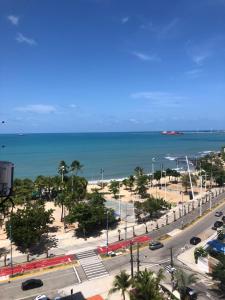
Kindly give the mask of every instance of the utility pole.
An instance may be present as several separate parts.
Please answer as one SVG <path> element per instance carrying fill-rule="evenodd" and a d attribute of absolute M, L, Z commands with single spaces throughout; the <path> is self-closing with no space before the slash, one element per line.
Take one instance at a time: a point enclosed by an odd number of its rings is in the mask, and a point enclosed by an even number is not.
<path fill-rule="evenodd" d="M 12 252 L 12 227 L 10 223 L 9 227 L 10 231 L 10 259 L 11 271 L 11 275 L 13 278 L 13 267 Z"/>
<path fill-rule="evenodd" d="M 174 270 L 173 255 L 173 249 L 171 246 L 170 251 L 170 258 L 171 272 L 171 277 L 172 291 L 174 290 Z"/>
<path fill-rule="evenodd" d="M 133 246 L 131 241 L 130 246 L 130 257 L 131 271 L 131 275 L 132 279 L 134 275 L 133 264 L 133 251 L 132 246 Z"/>
<path fill-rule="evenodd" d="M 106 233 L 107 243 L 106 241 L 107 247 L 107 257 L 108 255 L 108 243 L 109 245 L 108 240 L 108 215 L 109 211 L 107 209 L 107 220 L 106 229 Z"/>
<path fill-rule="evenodd" d="M 122 220 L 121 211 L 121 201 L 120 188 L 120 181 L 119 183 L 119 210 L 120 220 Z"/>
<path fill-rule="evenodd" d="M 125 241 L 127 241 L 127 202 L 126 204 L 126 210 L 125 223 Z"/>
<path fill-rule="evenodd" d="M 160 185 L 162 191 L 162 184 L 163 170 L 163 164 L 161 164 L 161 172 Z"/>
<path fill-rule="evenodd" d="M 200 201 L 200 211 L 199 215 L 202 216 L 202 176 L 200 176 L 200 181 L 201 185 L 200 189 L 201 187 L 200 194 L 200 198 L 201 196 Z"/>
<path fill-rule="evenodd" d="M 186 155 L 186 160 L 188 171 L 190 183 L 192 195 L 192 199 L 195 200 L 194 197 L 193 185 L 192 182 L 190 170 L 189 163 L 187 156 Z"/>
<path fill-rule="evenodd" d="M 139 252 L 139 243 L 137 243 L 137 276 L 139 273 L 140 265 Z"/>

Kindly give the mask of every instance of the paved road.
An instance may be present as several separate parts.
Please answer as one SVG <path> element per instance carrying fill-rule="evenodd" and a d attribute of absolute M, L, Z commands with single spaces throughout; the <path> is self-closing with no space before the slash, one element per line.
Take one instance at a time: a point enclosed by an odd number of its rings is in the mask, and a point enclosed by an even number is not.
<path fill-rule="evenodd" d="M 29 291 L 23 292 L 20 287 L 23 280 L 19 279 L 10 283 L 2 284 L 0 288 L 1 290 L 1 300 L 22 299 L 33 299 L 36 295 L 44 293 L 51 297 L 57 295 L 57 290 L 70 285 L 76 284 L 78 280 L 72 268 L 70 269 L 48 273 L 37 277 L 43 280 L 44 286 L 41 288 Z M 217 218 L 214 215 L 214 210 L 212 212 L 196 223 L 179 234 L 179 238 L 175 237 L 165 241 L 165 247 L 154 252 L 147 249 L 140 251 L 141 265 L 151 265 L 153 270 L 158 268 L 157 263 L 163 266 L 168 265 L 170 254 L 170 248 L 173 247 L 173 254 L 175 258 L 181 251 L 181 248 L 188 244 L 191 237 L 195 235 L 199 235 L 206 230 L 211 230 L 212 225 Z M 117 272 L 121 269 L 126 269 L 129 264 L 129 255 L 123 256 L 113 258 L 104 262 L 107 270 L 111 273 Z M 198 291 L 206 291 L 211 298 L 206 295 L 204 299 L 219 299 L 209 289 L 207 285 L 202 281 L 195 286 Z M 156 238 L 159 234 L 163 234 L 169 227 L 165 227 L 160 230 L 157 230 L 151 234 Z M 85 280 L 85 275 L 79 266 L 78 272 L 82 280 Z M 193 212 L 193 216 L 190 214 L 186 215 L 185 218 L 193 218 L 195 212 Z M 225 203 L 221 209 L 225 214 Z M 172 229 L 180 219 L 176 222 L 174 222 Z M 176 260 L 175 263 L 179 263 Z M 30 298 L 26 297 L 33 296 Z"/>
<path fill-rule="evenodd" d="M 78 283 L 77 278 L 72 267 L 71 268 L 54 272 L 47 273 L 39 276 L 35 276 L 35 278 L 41 279 L 44 283 L 43 287 L 31 290 L 25 291 L 21 291 L 21 284 L 25 279 L 20 279 L 13 281 L 10 283 L 0 284 L 0 299 L 3 300 L 27 299 L 34 299 L 35 296 L 46 293 L 50 296 L 56 296 L 58 289 L 62 288 L 68 285 L 72 285 Z"/>

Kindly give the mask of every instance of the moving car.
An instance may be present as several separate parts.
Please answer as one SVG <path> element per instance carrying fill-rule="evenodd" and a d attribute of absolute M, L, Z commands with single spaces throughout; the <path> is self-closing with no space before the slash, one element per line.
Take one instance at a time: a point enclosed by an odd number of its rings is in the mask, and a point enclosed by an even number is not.
<path fill-rule="evenodd" d="M 27 290 L 40 287 L 44 285 L 43 284 L 42 280 L 38 279 L 29 279 L 27 280 L 23 282 L 22 281 L 21 289 L 23 290 Z"/>
<path fill-rule="evenodd" d="M 215 230 L 218 228 L 222 227 L 223 226 L 223 222 L 221 221 L 217 221 L 213 224 L 215 225 L 211 228 Z"/>
<path fill-rule="evenodd" d="M 223 212 L 221 211 L 217 211 L 215 214 L 216 217 L 221 217 L 223 214 Z"/>
<path fill-rule="evenodd" d="M 51 300 L 45 295 L 39 295 L 36 297 L 35 298 L 34 300 Z"/>
<path fill-rule="evenodd" d="M 196 245 L 201 242 L 201 239 L 198 237 L 192 237 L 190 240 L 190 244 L 195 245 Z"/>
<path fill-rule="evenodd" d="M 149 245 L 149 249 L 151 250 L 155 250 L 163 247 L 164 246 L 161 242 L 157 241 L 152 241 L 154 242 L 150 242 Z"/>

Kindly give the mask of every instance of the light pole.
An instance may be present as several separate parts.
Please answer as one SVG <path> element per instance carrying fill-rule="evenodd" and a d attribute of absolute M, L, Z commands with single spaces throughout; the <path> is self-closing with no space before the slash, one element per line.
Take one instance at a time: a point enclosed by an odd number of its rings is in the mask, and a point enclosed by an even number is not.
<path fill-rule="evenodd" d="M 108 240 L 108 215 L 109 211 L 107 211 L 107 218 L 106 229 L 106 233 L 107 243 L 106 241 L 107 247 L 107 257 L 108 255 L 108 243 L 109 245 Z"/>
<path fill-rule="evenodd" d="M 120 220 L 122 220 L 121 211 L 121 201 L 120 188 L 120 181 L 119 183 L 119 210 Z"/>
<path fill-rule="evenodd" d="M 126 204 L 126 210 L 125 223 L 125 242 L 127 239 L 127 202 Z"/>
<path fill-rule="evenodd" d="M 200 210 L 199 214 L 201 218 L 202 214 L 202 176 L 200 176 L 200 181 L 201 185 L 200 189 L 201 187 L 200 192 Z"/>
<path fill-rule="evenodd" d="M 9 227 L 10 231 L 10 259 L 11 271 L 11 275 L 13 278 L 13 267 L 12 252 L 12 227 L 10 223 Z"/>

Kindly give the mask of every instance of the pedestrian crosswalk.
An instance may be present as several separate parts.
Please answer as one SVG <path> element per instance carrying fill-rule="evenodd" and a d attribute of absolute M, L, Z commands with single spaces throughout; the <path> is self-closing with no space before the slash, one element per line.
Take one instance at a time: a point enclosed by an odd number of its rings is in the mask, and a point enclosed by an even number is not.
<path fill-rule="evenodd" d="M 79 260 L 80 264 L 81 265 L 88 280 L 89 280 L 102 277 L 109 275 L 102 261 L 94 251 L 95 250 L 88 250 L 82 252 L 76 253 L 77 259 Z"/>

